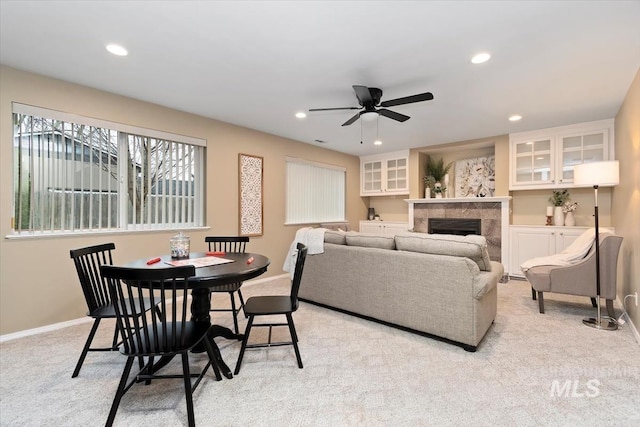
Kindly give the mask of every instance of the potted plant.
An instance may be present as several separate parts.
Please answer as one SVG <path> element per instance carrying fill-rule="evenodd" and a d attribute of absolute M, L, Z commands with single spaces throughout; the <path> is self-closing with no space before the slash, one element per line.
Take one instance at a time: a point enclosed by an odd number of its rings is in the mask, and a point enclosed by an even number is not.
<path fill-rule="evenodd" d="M 554 225 L 559 226 L 564 226 L 564 216 L 563 207 L 570 199 L 570 195 L 567 189 L 562 190 L 553 190 L 552 196 L 549 198 L 549 202 L 554 206 Z"/>
<path fill-rule="evenodd" d="M 425 175 L 424 180 L 426 187 L 430 188 L 436 195 L 436 197 L 442 197 L 442 193 L 447 189 L 441 184 L 454 162 L 450 162 L 445 166 L 442 158 L 436 161 L 435 159 L 429 156 L 425 165 Z"/>

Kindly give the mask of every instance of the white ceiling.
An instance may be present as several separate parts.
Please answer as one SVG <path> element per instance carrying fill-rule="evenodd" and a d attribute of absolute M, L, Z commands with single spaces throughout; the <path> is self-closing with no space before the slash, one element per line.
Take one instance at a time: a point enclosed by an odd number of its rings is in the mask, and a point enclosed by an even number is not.
<path fill-rule="evenodd" d="M 321 146 L 358 156 L 614 117 L 640 65 L 640 1 L 424 1 L 296 1 L 192 1 L 0 1 L 0 60 L 3 64 L 312 144 L 317 139 L 327 142 Z M 313 108 L 358 106 L 352 85 L 379 87 L 384 91 L 382 101 L 429 91 L 435 95 L 435 100 L 389 108 L 412 117 L 402 124 L 380 116 L 378 124 L 341 126 L 355 111 L 309 113 L 305 120 L 296 119 L 293 114 Z M 115 57 L 104 50 L 106 43 L 122 43 L 129 51 L 128 57 Z M 491 61 L 480 65 L 470 64 L 471 55 L 481 51 L 491 52 Z M 518 113 L 524 117 L 519 123 L 510 123 L 507 116 Z M 377 131 L 384 144 L 378 148 L 372 145 Z"/>

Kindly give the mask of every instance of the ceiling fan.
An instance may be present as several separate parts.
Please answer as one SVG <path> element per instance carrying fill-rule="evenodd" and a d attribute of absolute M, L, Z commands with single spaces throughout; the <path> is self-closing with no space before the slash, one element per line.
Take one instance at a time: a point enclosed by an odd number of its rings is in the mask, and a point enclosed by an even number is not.
<path fill-rule="evenodd" d="M 317 111 L 346 110 L 361 110 L 341 125 L 346 126 L 350 125 L 356 121 L 362 116 L 366 117 L 369 116 L 381 115 L 400 122 L 404 122 L 411 117 L 386 109 L 386 107 L 390 107 L 431 100 L 434 98 L 432 93 L 428 92 L 380 102 L 383 92 L 380 88 L 370 88 L 366 86 L 358 85 L 352 85 L 353 89 L 360 105 L 359 107 L 323 108 L 309 109 L 310 112 Z"/>

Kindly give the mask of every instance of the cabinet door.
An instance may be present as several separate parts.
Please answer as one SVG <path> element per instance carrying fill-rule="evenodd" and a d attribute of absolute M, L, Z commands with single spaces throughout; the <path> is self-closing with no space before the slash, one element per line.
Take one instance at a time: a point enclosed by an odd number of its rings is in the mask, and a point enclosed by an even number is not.
<path fill-rule="evenodd" d="M 561 172 L 558 178 L 558 184 L 564 184 L 573 183 L 573 170 L 576 165 L 584 163 L 594 162 L 608 160 L 608 132 L 605 130 L 601 130 L 580 134 L 569 135 L 559 138 L 559 163 L 558 167 Z"/>
<path fill-rule="evenodd" d="M 555 247 L 556 253 L 560 253 L 575 241 L 585 230 L 584 228 L 572 230 L 568 229 L 564 229 L 556 233 L 556 243 Z"/>
<path fill-rule="evenodd" d="M 382 184 L 382 166 L 383 164 L 381 160 L 376 161 L 364 162 L 362 165 L 362 193 L 379 193 L 383 191 Z"/>
<path fill-rule="evenodd" d="M 407 232 L 408 228 L 408 224 L 406 223 L 395 223 L 393 224 L 383 224 L 384 230 L 383 229 L 383 234 L 389 236 L 394 236 L 399 233 L 402 233 Z"/>
<path fill-rule="evenodd" d="M 530 259 L 545 256 L 551 255 L 555 253 L 555 233 L 552 229 L 538 228 L 511 228 L 511 249 L 509 275 L 512 276 L 525 277 L 520 268 L 521 264 Z"/>
<path fill-rule="evenodd" d="M 379 235 L 383 234 L 383 230 L 382 225 L 378 222 L 364 221 L 360 221 L 360 232 L 365 233 L 375 234 L 379 234 Z"/>
<path fill-rule="evenodd" d="M 540 139 L 532 140 L 513 143 L 512 150 L 513 155 L 512 159 L 513 165 L 512 185 L 551 184 L 554 179 L 552 167 L 553 161 L 552 138 L 544 138 Z"/>
<path fill-rule="evenodd" d="M 399 158 L 395 159 L 390 159 L 386 161 L 386 188 L 387 193 L 391 193 L 404 191 L 408 191 L 408 172 L 407 168 L 408 160 L 407 158 Z"/>

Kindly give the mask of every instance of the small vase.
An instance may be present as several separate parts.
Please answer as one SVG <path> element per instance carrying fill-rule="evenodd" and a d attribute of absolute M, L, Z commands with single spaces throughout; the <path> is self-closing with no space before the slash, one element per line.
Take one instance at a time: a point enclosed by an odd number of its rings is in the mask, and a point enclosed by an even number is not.
<path fill-rule="evenodd" d="M 567 212 L 565 218 L 564 224 L 567 226 L 575 226 L 575 219 L 572 212 Z"/>
<path fill-rule="evenodd" d="M 555 206 L 554 209 L 554 225 L 557 226 L 563 226 L 564 224 L 564 214 L 562 210 L 562 206 Z"/>
<path fill-rule="evenodd" d="M 439 199 L 443 197 L 442 194 L 443 193 L 436 193 L 435 198 Z"/>
<path fill-rule="evenodd" d="M 431 198 L 431 190 L 428 186 L 426 189 L 425 187 L 425 199 L 427 199 Z"/>

